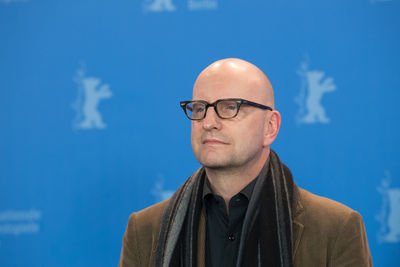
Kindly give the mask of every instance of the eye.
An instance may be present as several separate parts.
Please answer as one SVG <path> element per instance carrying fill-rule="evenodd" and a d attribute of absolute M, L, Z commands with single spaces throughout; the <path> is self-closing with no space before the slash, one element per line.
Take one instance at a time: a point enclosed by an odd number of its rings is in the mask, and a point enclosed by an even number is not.
<path fill-rule="evenodd" d="M 229 110 L 236 110 L 236 108 L 237 108 L 235 104 L 230 104 L 225 107 L 225 108 Z"/>
<path fill-rule="evenodd" d="M 204 112 L 205 108 L 206 107 L 202 104 L 194 104 L 192 108 L 194 113 L 199 113 Z"/>
<path fill-rule="evenodd" d="M 204 107 L 197 107 L 199 108 L 195 108 L 194 112 L 203 112 L 204 111 Z"/>
<path fill-rule="evenodd" d="M 226 102 L 225 101 L 220 103 L 220 108 L 222 108 L 222 110 L 229 111 L 235 111 L 237 108 L 237 104 L 234 102 L 230 102 L 232 101 Z"/>

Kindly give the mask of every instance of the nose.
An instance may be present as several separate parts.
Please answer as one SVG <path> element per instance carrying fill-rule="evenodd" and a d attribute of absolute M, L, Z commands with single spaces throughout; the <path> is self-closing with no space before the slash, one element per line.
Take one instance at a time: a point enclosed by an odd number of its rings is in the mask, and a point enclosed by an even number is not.
<path fill-rule="evenodd" d="M 216 113 L 215 109 L 213 107 L 209 107 L 211 108 L 208 108 L 205 118 L 202 120 L 201 121 L 203 129 L 205 130 L 220 129 L 221 127 L 221 120 Z"/>

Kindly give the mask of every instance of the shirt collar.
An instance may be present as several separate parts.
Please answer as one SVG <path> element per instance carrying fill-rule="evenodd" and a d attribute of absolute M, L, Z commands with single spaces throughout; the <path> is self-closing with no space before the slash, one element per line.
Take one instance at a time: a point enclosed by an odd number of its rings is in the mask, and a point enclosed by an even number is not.
<path fill-rule="evenodd" d="M 258 178 L 262 173 L 262 171 L 260 171 L 260 173 L 246 186 L 238 193 L 243 195 L 250 201 L 256 182 Z M 203 201 L 209 195 L 214 195 L 213 191 L 212 191 L 210 183 L 207 176 L 205 172 L 204 173 L 205 177 L 204 181 L 203 190 Z M 269 164 L 269 156 L 265 164 Z M 267 168 L 266 172 L 270 171 Z"/>
<path fill-rule="evenodd" d="M 249 200 L 250 200 L 252 193 L 254 189 L 255 184 L 257 180 L 258 176 L 254 179 L 239 192 L 238 194 L 242 194 L 243 195 Z M 207 198 L 209 194 L 210 195 L 214 195 L 209 181 L 207 176 L 205 176 L 203 190 L 203 199 Z"/>

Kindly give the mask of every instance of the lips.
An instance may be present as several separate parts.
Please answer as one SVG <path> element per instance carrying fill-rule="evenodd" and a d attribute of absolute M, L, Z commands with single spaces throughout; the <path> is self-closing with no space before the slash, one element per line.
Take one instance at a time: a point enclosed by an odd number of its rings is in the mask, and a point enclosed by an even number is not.
<path fill-rule="evenodd" d="M 207 138 L 203 140 L 202 143 L 202 144 L 209 145 L 227 145 L 228 143 L 221 141 L 217 139 L 209 138 Z"/>

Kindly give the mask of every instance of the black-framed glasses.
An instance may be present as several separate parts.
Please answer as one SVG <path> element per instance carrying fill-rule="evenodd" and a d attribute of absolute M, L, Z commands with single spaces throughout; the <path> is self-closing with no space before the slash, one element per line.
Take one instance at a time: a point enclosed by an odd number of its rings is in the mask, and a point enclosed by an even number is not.
<path fill-rule="evenodd" d="M 223 119 L 228 119 L 236 117 L 239 111 L 242 104 L 253 106 L 261 109 L 268 110 L 274 110 L 270 107 L 250 101 L 238 98 L 230 98 L 228 99 L 220 99 L 212 103 L 202 100 L 188 101 L 181 101 L 180 104 L 186 115 L 190 120 L 200 120 L 205 119 L 208 108 L 212 106 L 218 116 Z"/>

